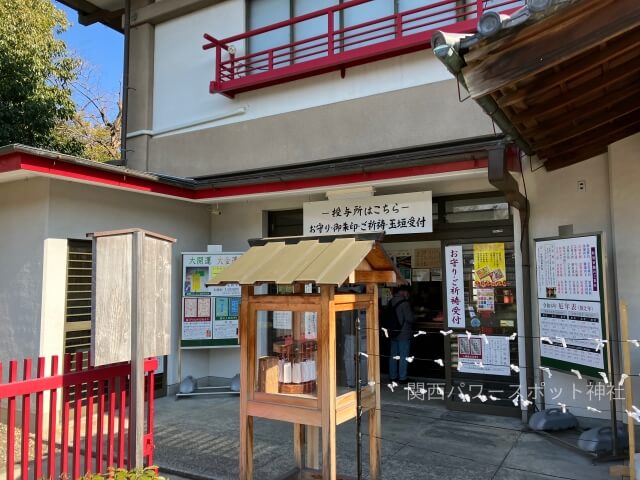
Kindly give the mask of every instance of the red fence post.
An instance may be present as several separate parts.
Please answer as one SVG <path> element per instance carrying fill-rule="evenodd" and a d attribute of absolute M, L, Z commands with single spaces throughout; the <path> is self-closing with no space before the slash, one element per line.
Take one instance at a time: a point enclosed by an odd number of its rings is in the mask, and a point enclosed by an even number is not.
<path fill-rule="evenodd" d="M 30 393 L 22 395 L 22 427 L 21 438 L 22 442 L 21 449 L 21 474 L 23 479 L 28 479 L 29 453 L 29 444 L 30 422 Z M 23 360 L 23 380 L 29 380 L 31 377 L 32 363 L 32 359 L 28 358 Z"/>
<path fill-rule="evenodd" d="M 93 413 L 94 391 L 94 381 L 90 379 L 87 383 L 86 390 L 86 400 L 85 433 L 85 473 L 98 472 L 99 464 L 98 458 L 96 460 L 96 470 L 92 470 L 92 463 L 93 458 L 92 454 L 93 440 Z M 87 371 L 91 371 L 91 367 L 87 367 Z"/>
<path fill-rule="evenodd" d="M 95 473 L 102 473 L 104 449 L 103 448 L 104 424 L 105 402 L 106 393 L 104 388 L 105 380 L 99 380 L 97 392 L 98 398 L 97 428 L 96 449 L 96 464 Z"/>
<path fill-rule="evenodd" d="M 40 390 L 36 392 L 36 426 L 35 439 L 34 462 L 34 480 L 41 480 L 43 476 L 43 464 L 42 460 L 43 444 L 43 403 L 44 391 Z M 36 374 L 38 379 L 45 378 L 45 357 L 38 357 L 37 370 Z"/>
<path fill-rule="evenodd" d="M 49 437 L 48 460 L 48 474 L 49 478 L 55 478 L 56 441 L 57 419 L 57 389 L 51 389 L 50 392 L 49 417 L 49 432 L 48 439 Z M 58 375 L 58 356 L 53 356 L 51 362 L 51 376 L 54 377 Z"/>
<path fill-rule="evenodd" d="M 81 382 L 75 383 L 74 396 L 74 430 L 73 453 L 73 478 L 76 479 L 81 475 L 80 467 L 81 463 L 81 424 L 82 402 L 82 395 Z M 76 352 L 74 370 L 76 372 L 81 372 L 83 365 L 83 352 Z"/>
<path fill-rule="evenodd" d="M 60 454 L 61 454 L 60 463 L 61 474 L 68 475 L 69 471 L 68 464 L 69 432 L 69 426 L 70 392 L 71 386 L 64 385 L 62 389 L 62 416 Z M 71 354 L 64 354 L 63 375 L 71 372 Z"/>
<path fill-rule="evenodd" d="M 119 403 L 119 409 L 118 413 L 119 417 L 118 438 L 118 464 L 119 468 L 125 468 L 125 443 L 126 439 L 125 432 L 126 404 L 127 390 L 126 392 L 125 384 L 127 380 L 127 376 L 121 376 L 118 381 Z"/>
<path fill-rule="evenodd" d="M 154 446 L 153 442 L 154 434 L 154 399 L 155 389 L 154 380 L 155 382 L 154 374 L 154 370 L 148 372 L 148 376 L 149 380 L 148 385 L 148 408 L 147 431 L 147 435 L 149 436 L 149 440 L 146 442 L 149 446 L 148 459 L 148 466 L 153 465 L 153 460 Z"/>
<path fill-rule="evenodd" d="M 483 13 L 484 5 L 484 0 L 477 0 L 476 17 L 479 20 Z"/>
<path fill-rule="evenodd" d="M 107 467 L 115 465 L 114 464 L 115 417 L 116 392 L 115 388 L 116 384 L 116 377 L 111 377 L 109 380 L 109 403 L 108 426 L 107 449 Z"/>
<path fill-rule="evenodd" d="M 7 427 L 7 480 L 14 480 L 15 475 L 14 471 L 15 465 L 15 461 L 14 457 L 15 453 L 15 429 L 16 407 L 16 398 L 11 396 L 8 400 Z M 8 383 L 14 383 L 17 378 L 17 360 L 11 360 L 9 364 L 9 376 Z"/>

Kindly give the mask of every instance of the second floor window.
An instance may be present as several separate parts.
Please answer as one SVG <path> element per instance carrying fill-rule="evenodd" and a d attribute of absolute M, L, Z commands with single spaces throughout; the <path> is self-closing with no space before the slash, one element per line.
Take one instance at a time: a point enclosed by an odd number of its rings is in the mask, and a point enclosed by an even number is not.
<path fill-rule="evenodd" d="M 320 57 L 327 56 L 327 41 L 325 36 L 312 41 L 314 37 L 327 35 L 328 21 L 327 15 L 318 17 L 253 36 L 249 39 L 247 47 L 250 54 L 264 53 L 251 59 L 248 73 L 257 73 L 269 69 L 270 63 L 275 68 Z M 357 28 L 351 27 L 387 17 L 396 13 L 443 2 L 439 0 L 372 0 L 372 1 L 336 12 L 333 19 L 334 30 L 339 31 L 334 37 L 334 53 L 345 51 L 395 38 L 397 28 L 393 19 Z M 251 31 L 318 10 L 341 4 L 345 0 L 247 0 L 247 29 Z M 403 20 L 407 31 L 402 34 L 418 33 L 438 26 L 432 22 L 453 16 L 450 4 L 436 5 L 427 12 L 423 11 L 405 16 Z M 448 23 L 452 19 L 448 19 L 442 23 Z"/>

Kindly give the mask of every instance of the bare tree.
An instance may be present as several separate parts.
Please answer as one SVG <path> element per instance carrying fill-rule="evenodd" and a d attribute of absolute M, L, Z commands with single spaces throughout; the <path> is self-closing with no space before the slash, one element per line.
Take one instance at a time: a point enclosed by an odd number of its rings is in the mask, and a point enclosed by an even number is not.
<path fill-rule="evenodd" d="M 58 125 L 60 135 L 73 138 L 84 146 L 84 156 L 89 159 L 99 161 L 104 161 L 120 159 L 121 153 L 122 102 L 120 90 L 116 92 L 105 92 L 98 86 L 95 69 L 84 61 L 78 70 L 77 78 L 71 84 L 77 108 L 73 118 Z"/>

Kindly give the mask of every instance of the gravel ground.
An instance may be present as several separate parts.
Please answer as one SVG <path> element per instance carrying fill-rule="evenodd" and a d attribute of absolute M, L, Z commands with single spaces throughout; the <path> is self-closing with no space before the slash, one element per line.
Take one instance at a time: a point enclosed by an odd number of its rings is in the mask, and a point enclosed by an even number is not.
<path fill-rule="evenodd" d="M 0 473 L 6 469 L 6 461 L 8 448 L 7 443 L 7 425 L 0 422 Z M 15 434 L 14 457 L 16 464 L 20 461 L 21 450 L 20 447 L 22 440 L 22 429 L 15 427 Z M 34 439 L 34 435 L 30 435 L 29 444 L 29 458 L 33 460 L 35 443 Z"/>

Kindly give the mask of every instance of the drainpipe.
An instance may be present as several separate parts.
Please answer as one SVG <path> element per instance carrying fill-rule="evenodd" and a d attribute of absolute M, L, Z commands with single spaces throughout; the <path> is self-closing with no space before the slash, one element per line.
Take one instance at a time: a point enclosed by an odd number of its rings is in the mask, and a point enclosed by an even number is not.
<path fill-rule="evenodd" d="M 504 152 L 504 145 L 496 149 L 489 150 L 489 159 L 488 176 L 489 182 L 504 194 L 510 206 L 515 207 L 519 211 L 522 230 L 521 245 L 523 284 L 524 334 L 525 360 L 526 364 L 525 375 L 527 389 L 533 388 L 534 384 L 533 351 L 533 330 L 531 308 L 531 282 L 529 240 L 529 209 L 528 200 L 520 193 L 518 183 L 508 170 Z M 433 52 L 442 62 L 464 88 L 468 90 L 462 72 L 465 62 L 458 52 L 460 39 L 465 35 L 448 34 L 438 31 L 432 35 Z M 527 155 L 533 155 L 534 151 L 525 139 L 523 138 L 490 95 L 485 95 L 475 100 L 506 135 L 511 138 L 520 149 Z M 530 406 L 527 411 L 523 413 L 523 421 L 528 421 L 528 416 L 533 412 Z"/>
<path fill-rule="evenodd" d="M 524 341 L 519 344 L 524 345 L 525 365 L 525 377 L 527 390 L 524 394 L 525 399 L 535 384 L 534 374 L 533 351 L 533 326 L 531 308 L 531 282 L 529 240 L 528 228 L 529 224 L 529 207 L 527 198 L 520 193 L 518 183 L 508 170 L 504 149 L 504 145 L 488 151 L 488 181 L 504 194 L 508 204 L 519 211 L 522 231 L 520 244 L 522 268 L 524 333 Z M 533 411 L 531 406 L 523 413 L 523 422 L 528 422 L 529 416 Z"/>
<path fill-rule="evenodd" d="M 121 127 L 121 157 L 120 162 L 122 166 L 127 166 L 127 127 L 128 105 L 129 77 L 130 32 L 131 0 L 125 0 L 124 19 L 124 54 L 123 71 L 122 94 Z"/>

